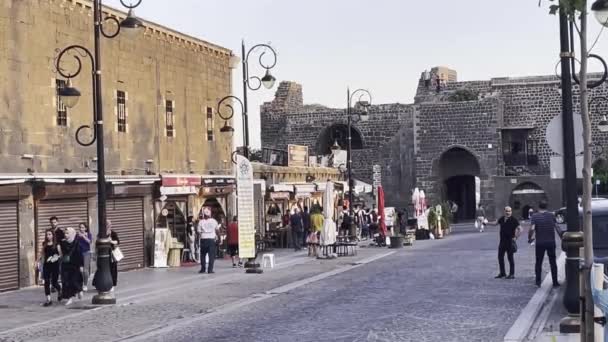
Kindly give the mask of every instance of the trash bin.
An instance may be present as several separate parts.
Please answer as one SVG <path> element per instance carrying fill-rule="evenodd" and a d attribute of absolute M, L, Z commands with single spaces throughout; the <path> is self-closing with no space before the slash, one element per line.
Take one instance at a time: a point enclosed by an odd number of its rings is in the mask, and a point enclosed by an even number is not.
<path fill-rule="evenodd" d="M 403 248 L 404 238 L 401 236 L 391 236 L 390 239 L 390 248 Z"/>

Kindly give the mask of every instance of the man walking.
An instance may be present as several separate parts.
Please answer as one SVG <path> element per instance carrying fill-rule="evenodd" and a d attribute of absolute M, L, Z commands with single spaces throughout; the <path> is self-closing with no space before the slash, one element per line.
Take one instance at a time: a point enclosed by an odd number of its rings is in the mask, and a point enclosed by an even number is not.
<path fill-rule="evenodd" d="M 214 273 L 213 269 L 216 252 L 215 250 L 217 237 L 219 236 L 219 225 L 217 221 L 211 217 L 211 212 L 209 208 L 204 208 L 197 226 L 197 230 L 201 238 L 200 242 L 201 250 L 201 268 L 199 273 L 205 273 L 206 269 L 205 256 L 208 255 L 209 264 L 207 270 L 209 274 Z"/>
<path fill-rule="evenodd" d="M 541 282 L 542 265 L 545 251 L 548 257 L 550 265 L 552 279 L 554 287 L 559 287 L 556 260 L 556 250 L 555 233 L 556 231 L 561 238 L 562 233 L 557 225 L 554 214 L 547 211 L 547 202 L 543 200 L 539 204 L 539 211 L 531 216 L 531 226 L 528 237 L 531 242 L 534 234 L 536 239 L 535 254 L 536 258 L 535 267 L 536 285 L 540 288 Z"/>
<path fill-rule="evenodd" d="M 306 244 L 306 239 L 311 229 L 311 221 L 309 212 L 309 208 L 306 206 L 304 206 L 304 210 L 302 214 L 303 228 L 303 232 L 301 240 L 303 246 L 307 245 Z"/>
<path fill-rule="evenodd" d="M 59 243 L 65 239 L 65 234 L 63 230 L 59 225 L 59 221 L 57 217 L 56 216 L 52 216 L 49 220 L 51 227 L 53 230 L 57 243 Z"/>
<path fill-rule="evenodd" d="M 236 262 L 238 258 L 238 266 L 242 268 L 242 263 L 238 255 L 238 225 L 237 216 L 234 216 L 232 222 L 228 224 L 227 229 L 227 241 L 228 251 L 231 257 L 233 265 L 233 269 L 237 267 L 237 263 Z"/>
<path fill-rule="evenodd" d="M 290 218 L 290 222 L 292 233 L 292 239 L 295 251 L 301 251 L 301 246 L 303 231 L 304 229 L 302 216 L 298 207 L 296 207 L 293 214 Z"/>
<path fill-rule="evenodd" d="M 503 278 L 510 279 L 514 279 L 514 272 L 515 268 L 514 261 L 514 250 L 513 245 L 521 231 L 520 223 L 512 215 L 512 207 L 506 206 L 504 212 L 504 216 L 502 216 L 496 221 L 487 224 L 496 225 L 500 225 L 500 240 L 498 250 L 499 274 L 494 278 L 498 279 Z M 507 255 L 510 271 L 508 277 L 506 274 L 504 260 L 505 252 Z"/>

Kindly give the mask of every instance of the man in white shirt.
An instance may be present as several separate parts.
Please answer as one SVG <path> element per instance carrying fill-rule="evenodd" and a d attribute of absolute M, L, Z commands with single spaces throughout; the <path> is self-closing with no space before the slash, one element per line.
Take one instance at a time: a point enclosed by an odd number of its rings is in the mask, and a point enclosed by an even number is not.
<path fill-rule="evenodd" d="M 210 274 L 214 273 L 213 269 L 216 250 L 216 240 L 219 235 L 219 225 L 217 221 L 211 217 L 211 212 L 209 208 L 203 208 L 203 214 L 199 217 L 199 221 L 197 225 L 197 230 L 200 236 L 201 260 L 201 268 L 199 273 L 205 273 L 206 269 L 205 256 L 208 255 L 209 265 L 206 271 Z"/>

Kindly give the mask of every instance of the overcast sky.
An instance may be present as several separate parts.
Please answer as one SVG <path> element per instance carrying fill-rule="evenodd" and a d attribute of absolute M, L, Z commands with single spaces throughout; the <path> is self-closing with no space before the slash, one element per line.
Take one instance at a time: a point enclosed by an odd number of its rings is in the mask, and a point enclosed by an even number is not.
<path fill-rule="evenodd" d="M 243 38 L 248 45 L 271 42 L 278 52 L 278 63 L 273 72 L 278 81 L 284 80 L 295 81 L 303 85 L 305 103 L 317 103 L 332 107 L 345 107 L 346 86 L 368 88 L 373 93 L 373 103 L 412 103 L 419 73 L 436 65 L 444 65 L 457 70 L 459 80 L 481 80 L 495 77 L 552 74 L 559 56 L 558 17 L 549 15 L 547 0 L 539 9 L 537 0 L 462 0 L 456 1 L 398 0 L 144 0 L 135 12 L 138 16 L 231 49 L 240 55 L 240 43 Z M 259 129 L 259 104 L 273 99 L 275 89 L 249 92 L 251 132 Z M 608 35 L 605 31 L 593 52 L 605 56 L 608 49 Z M 234 73 L 234 95 L 242 95 L 240 69 Z M 590 20 L 590 43 L 594 40 L 600 27 L 591 15 Z M 251 133 L 252 146 L 260 147 L 260 138 L 258 133 Z M 120 0 L 105 0 L 106 4 L 120 9 Z M 243 139 L 238 131 L 234 139 Z M 240 131 L 241 125 L 237 122 L 234 126 Z M 597 66 L 592 64 L 591 71 L 597 70 Z"/>

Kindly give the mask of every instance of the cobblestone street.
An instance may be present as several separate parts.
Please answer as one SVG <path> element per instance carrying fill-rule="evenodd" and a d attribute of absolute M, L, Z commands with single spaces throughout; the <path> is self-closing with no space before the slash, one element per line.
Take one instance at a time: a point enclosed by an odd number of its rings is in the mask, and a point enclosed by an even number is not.
<path fill-rule="evenodd" d="M 159 341 L 500 341 L 536 289 L 533 283 L 533 251 L 520 239 L 520 250 L 516 255 L 516 280 L 496 280 L 496 228 L 481 234 L 460 224 L 445 240 L 416 241 L 415 246 L 396 251 L 376 248 L 361 248 L 358 256 L 330 261 L 312 260 L 301 254 L 281 257 L 278 267 L 259 276 L 243 274 L 240 270 L 219 269 L 216 275 L 177 275 L 168 279 L 166 272 L 156 274 L 145 287 L 118 293 L 120 306 L 93 308 L 83 301 L 73 310 L 57 307 L 39 322 L 25 320 L 29 310 L 32 314 L 48 309 L 32 306 L 20 311 L 16 302 L 21 294 L 25 294 L 29 303 L 39 299 L 41 288 L 0 295 L 0 302 L 8 304 L 0 312 L 26 324 L 18 327 L 3 325 L 0 341 L 72 341 L 101 341 L 134 340 Z M 75 323 L 65 325 L 66 318 Z M 57 319 L 48 321 L 52 315 Z"/>

